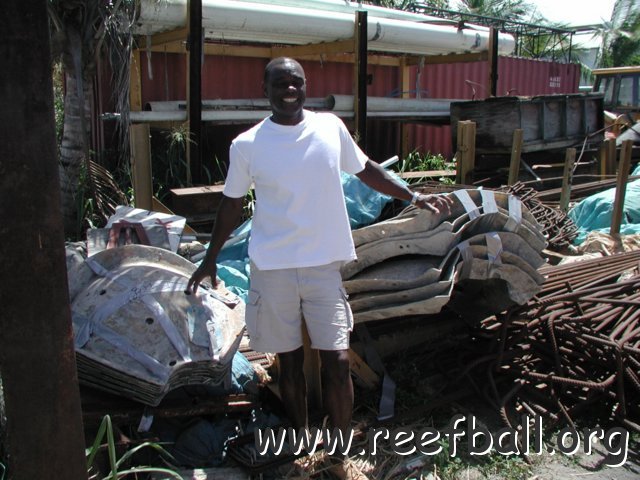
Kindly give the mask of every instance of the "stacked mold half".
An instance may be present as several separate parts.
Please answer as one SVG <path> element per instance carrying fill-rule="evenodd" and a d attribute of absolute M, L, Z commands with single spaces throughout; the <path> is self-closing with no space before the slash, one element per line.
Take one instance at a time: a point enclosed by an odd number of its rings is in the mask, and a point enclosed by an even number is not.
<path fill-rule="evenodd" d="M 545 262 L 540 253 L 546 246 L 546 241 L 537 222 L 516 196 L 490 190 L 468 189 L 447 194 L 452 200 L 450 211 L 440 213 L 409 207 L 392 219 L 352 231 L 358 259 L 343 265 L 342 275 L 356 323 L 410 315 L 436 314 L 446 305 L 465 316 L 473 317 L 503 311 L 511 306 L 524 304 L 538 292 L 544 279 L 536 270 Z"/>
<path fill-rule="evenodd" d="M 191 262 L 167 250 L 141 245 L 131 245 L 102 251 L 84 260 L 68 253 L 67 258 L 74 338 L 79 379 L 82 384 L 154 406 L 172 389 L 193 384 L 225 388 L 231 379 L 231 361 L 239 346 L 244 328 L 244 304 L 222 286 L 216 289 L 201 287 L 196 295 L 186 292 L 187 281 L 196 267 Z"/>

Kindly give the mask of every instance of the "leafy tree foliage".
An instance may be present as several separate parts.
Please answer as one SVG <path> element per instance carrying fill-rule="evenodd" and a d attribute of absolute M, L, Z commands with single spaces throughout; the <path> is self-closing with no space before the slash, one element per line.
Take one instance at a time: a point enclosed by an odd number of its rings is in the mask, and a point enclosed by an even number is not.
<path fill-rule="evenodd" d="M 89 148 L 90 116 L 90 101 L 93 96 L 93 81 L 96 71 L 98 57 L 103 53 L 110 29 L 127 7 L 131 9 L 134 1 L 124 0 L 49 0 L 47 5 L 52 28 L 52 53 L 56 59 L 61 59 L 65 75 L 64 117 L 60 150 L 60 178 L 62 198 L 62 209 L 65 231 L 68 238 L 78 238 L 81 233 L 82 220 L 85 216 L 84 210 L 88 204 L 102 217 L 107 217 L 119 202 L 127 200 L 120 197 L 118 191 L 112 192 L 114 185 L 108 172 L 92 161 Z M 91 198 L 89 203 L 84 201 L 83 191 L 88 191 Z"/>
<path fill-rule="evenodd" d="M 373 0 L 366 2 L 363 2 L 371 4 L 388 8 L 391 8 L 399 10 L 413 10 L 414 4 L 417 3 L 413 0 Z M 450 9 L 449 0 L 424 0 L 418 3 L 426 6 L 438 8 L 443 9 Z"/>
<path fill-rule="evenodd" d="M 487 16 L 515 21 L 526 21 L 530 19 L 534 6 L 525 0 L 461 0 L 459 8 L 459 11 L 473 14 Z"/>
<path fill-rule="evenodd" d="M 600 67 L 615 67 L 636 65 L 640 65 L 640 12 L 635 11 L 630 13 L 624 20 L 619 29 L 610 23 L 603 24 L 603 46 L 600 61 Z"/>

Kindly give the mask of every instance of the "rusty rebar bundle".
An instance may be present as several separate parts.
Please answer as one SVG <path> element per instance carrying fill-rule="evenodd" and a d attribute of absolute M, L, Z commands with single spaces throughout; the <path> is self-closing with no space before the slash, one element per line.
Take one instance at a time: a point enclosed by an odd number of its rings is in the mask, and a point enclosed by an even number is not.
<path fill-rule="evenodd" d="M 574 426 L 577 419 L 588 417 L 589 421 L 614 422 L 639 431 L 640 404 L 640 253 L 636 251 L 554 267 L 545 267 L 542 271 L 547 277 L 541 293 L 525 305 L 483 321 L 482 330 L 488 332 L 492 345 L 490 353 L 472 363 L 465 371 L 466 378 L 498 409 L 505 423 L 511 427 L 524 414 L 539 414 L 546 418 L 548 427 L 567 424 Z"/>
<path fill-rule="evenodd" d="M 509 187 L 505 187 L 499 190 L 518 196 L 536 219 L 541 226 L 543 234 L 548 238 L 549 249 L 561 249 L 570 245 L 577 235 L 578 229 L 577 225 L 559 208 L 544 203 L 539 199 L 541 193 L 530 187 L 527 187 L 524 183 L 519 182 Z"/>

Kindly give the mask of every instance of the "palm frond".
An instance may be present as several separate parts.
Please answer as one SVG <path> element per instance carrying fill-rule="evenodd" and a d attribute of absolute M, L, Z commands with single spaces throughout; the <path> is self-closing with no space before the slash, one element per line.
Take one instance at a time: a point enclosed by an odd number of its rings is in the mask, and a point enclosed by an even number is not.
<path fill-rule="evenodd" d="M 89 163 L 88 176 L 93 190 L 87 193 L 92 197 L 95 208 L 94 214 L 98 215 L 102 220 L 106 221 L 115 211 L 117 205 L 127 205 L 128 201 L 127 197 L 118 186 L 111 173 L 102 166 L 92 160 Z"/>
<path fill-rule="evenodd" d="M 135 6 L 133 2 L 118 0 L 114 8 L 114 12 L 105 26 L 107 32 L 105 39 L 108 46 L 109 61 L 112 68 L 113 100 L 116 110 L 120 114 L 116 126 L 116 133 L 118 141 L 118 151 L 120 155 L 120 162 L 127 162 L 129 158 L 130 145 L 128 136 L 129 132 L 130 92 L 131 56 L 134 46 L 134 37 L 132 31 L 135 15 Z"/>

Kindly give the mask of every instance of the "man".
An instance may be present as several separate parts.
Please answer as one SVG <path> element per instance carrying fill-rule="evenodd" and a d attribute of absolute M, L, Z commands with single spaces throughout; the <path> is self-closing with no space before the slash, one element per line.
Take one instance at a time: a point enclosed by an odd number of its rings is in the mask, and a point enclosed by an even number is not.
<path fill-rule="evenodd" d="M 350 429 L 353 400 L 348 351 L 353 320 L 340 277 L 340 265 L 356 257 L 340 179 L 340 170 L 357 175 L 365 184 L 381 192 L 436 212 L 450 207 L 446 197 L 416 194 L 395 180 L 360 150 L 339 118 L 329 113 L 314 113 L 303 108 L 306 97 L 306 80 L 302 65 L 290 58 L 275 58 L 265 68 L 263 88 L 272 110 L 271 116 L 237 137 L 230 146 L 230 165 L 221 202 L 206 257 L 189 281 L 188 288 L 196 288 L 208 276 L 216 285 L 216 258 L 224 243 L 239 222 L 243 207 L 243 199 L 251 185 L 255 186 L 256 202 L 249 248 L 251 280 L 246 312 L 246 323 L 252 348 L 257 351 L 277 353 L 279 358 L 279 384 L 281 396 L 293 426 L 299 428 L 307 428 L 306 386 L 303 370 L 302 316 L 306 324 L 313 348 L 320 350 L 323 401 L 331 426 L 346 432 Z M 341 463 L 331 470 L 341 478 L 367 478 L 355 476 Z"/>

